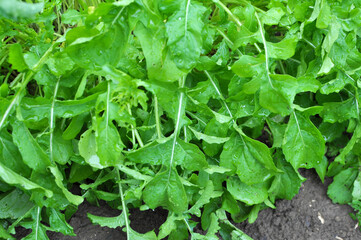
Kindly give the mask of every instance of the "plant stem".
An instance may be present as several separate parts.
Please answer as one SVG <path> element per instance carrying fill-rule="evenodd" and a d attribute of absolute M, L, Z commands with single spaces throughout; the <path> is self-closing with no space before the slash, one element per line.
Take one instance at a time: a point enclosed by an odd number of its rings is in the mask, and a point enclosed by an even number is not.
<path fill-rule="evenodd" d="M 154 93 L 154 101 L 155 107 L 154 105 L 155 112 L 155 116 L 156 126 L 157 134 L 159 139 L 162 138 L 161 126 L 159 118 L 159 108 L 157 96 Z"/>
<path fill-rule="evenodd" d="M 119 169 L 116 169 L 119 192 L 121 199 L 123 212 L 124 214 L 124 218 L 127 231 L 127 239 L 129 240 L 130 238 L 129 231 L 130 233 L 130 227 L 129 223 L 127 210 L 123 194 L 123 192 L 120 180 L 120 176 Z"/>

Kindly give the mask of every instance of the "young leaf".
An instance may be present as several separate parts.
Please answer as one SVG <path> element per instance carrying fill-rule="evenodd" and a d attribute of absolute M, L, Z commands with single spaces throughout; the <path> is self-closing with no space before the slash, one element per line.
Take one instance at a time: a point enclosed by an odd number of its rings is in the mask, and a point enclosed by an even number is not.
<path fill-rule="evenodd" d="M 30 200 L 30 196 L 18 189 L 14 189 L 14 190 L 6 194 L 0 201 L 0 215 L 2 219 L 10 218 L 11 219 L 16 219 L 21 217 L 27 213 L 34 205 Z"/>
<path fill-rule="evenodd" d="M 173 142 L 173 138 L 168 139 L 163 139 L 152 143 L 136 151 L 128 153 L 127 158 L 131 161 L 137 163 L 148 163 L 152 165 L 161 165 L 170 166 L 169 160 L 172 156 Z M 203 154 L 196 145 L 189 143 L 185 142 L 177 137 L 174 150 L 173 159 L 173 163 L 176 165 L 180 165 L 187 169 L 194 171 L 203 169 L 208 165 Z"/>
<path fill-rule="evenodd" d="M 181 182 L 177 172 L 172 169 L 157 174 L 146 186 L 143 192 L 143 198 L 145 202 L 150 208 L 154 209 L 157 207 L 161 206 L 167 209 L 176 213 L 182 213 L 188 209 L 188 201 L 186 193 L 183 185 Z"/>
<path fill-rule="evenodd" d="M 329 185 L 327 193 L 334 203 L 344 204 L 348 203 L 352 201 L 352 187 L 355 180 L 359 172 L 355 169 L 350 168 L 342 171 L 334 177 L 334 181 Z"/>
<path fill-rule="evenodd" d="M 244 183 L 237 177 L 231 177 L 227 179 L 227 190 L 231 193 L 234 198 L 247 204 L 250 205 L 258 204 L 264 202 L 268 197 L 268 191 L 267 184 L 264 182 L 252 185 L 248 185 Z"/>
<path fill-rule="evenodd" d="M 188 127 L 193 133 L 198 140 L 203 140 L 208 143 L 211 144 L 219 144 L 227 142 L 230 138 L 228 137 L 222 138 L 224 137 L 219 137 L 207 135 L 197 131 L 193 128 L 192 127 Z"/>
<path fill-rule="evenodd" d="M 0 151 L 1 153 L 0 158 L 0 162 L 15 172 L 19 173 L 23 176 L 29 177 L 31 170 L 23 161 L 20 153 L 16 145 L 12 142 L 12 137 L 8 132 L 4 130 L 0 132 Z"/>
<path fill-rule="evenodd" d="M 83 197 L 72 194 L 64 185 L 63 183 L 64 181 L 63 175 L 62 174 L 57 167 L 50 166 L 49 168 L 51 172 L 55 178 L 55 182 L 58 187 L 62 190 L 62 192 L 68 201 L 73 204 L 77 206 L 81 204 L 84 200 Z"/>
<path fill-rule="evenodd" d="M 214 191 L 214 187 L 212 181 L 209 180 L 205 188 L 202 192 L 200 197 L 194 205 L 187 211 L 191 214 L 193 214 L 200 218 L 201 214 L 200 208 L 202 208 L 205 204 L 209 203 L 210 199 L 215 197 L 219 197 L 220 195 L 220 194 Z"/>
<path fill-rule="evenodd" d="M 9 50 L 9 63 L 12 64 L 12 68 L 20 72 L 24 71 L 24 70 L 28 69 L 28 66 L 25 61 L 24 58 L 21 45 L 18 43 L 10 45 Z"/>
<path fill-rule="evenodd" d="M 179 81 L 177 80 L 185 74 L 177 68 L 176 64 L 172 61 L 170 52 L 166 47 L 166 33 L 165 26 L 162 20 L 159 18 L 155 20 L 150 18 L 150 21 L 154 22 L 155 27 L 145 26 L 141 23 L 138 23 L 135 29 L 134 34 L 138 37 L 144 53 L 146 61 L 148 74 L 148 78 L 151 80 L 155 80 L 167 82 Z"/>
<path fill-rule="evenodd" d="M 13 135 L 14 143 L 17 145 L 25 163 L 31 168 L 36 171 L 40 172 L 45 173 L 47 172 L 47 168 L 51 165 L 50 159 L 39 145 L 35 140 L 23 122 L 16 121 L 12 124 L 13 128 Z"/>
<path fill-rule="evenodd" d="M 66 222 L 65 217 L 64 215 L 53 208 L 51 208 L 50 211 L 49 222 L 50 226 L 53 231 L 60 232 L 65 235 L 72 236 L 76 236 L 73 231 L 73 228 Z"/>
<path fill-rule="evenodd" d="M 325 141 L 319 131 L 307 117 L 300 113 L 294 111 L 291 115 L 286 129 L 282 147 L 284 153 L 287 161 L 290 162 L 294 169 L 303 168 L 313 168 L 321 162 L 325 151 Z"/>
<path fill-rule="evenodd" d="M 233 134 L 228 142 L 226 142 L 223 148 L 220 158 L 220 166 L 231 169 L 236 172 L 242 182 L 250 185 L 263 182 L 272 177 L 278 170 L 274 164 L 268 147 L 264 144 L 258 141 L 252 139 L 244 135 L 237 134 Z"/>
<path fill-rule="evenodd" d="M 175 11 L 172 16 L 170 16 L 166 24 L 168 39 L 167 45 L 168 45 L 171 52 L 174 60 L 178 68 L 188 70 L 195 66 L 200 55 L 202 48 L 203 43 L 201 37 L 202 29 L 204 26 L 203 15 L 207 9 L 199 3 L 195 1 L 187 0 L 179 0 L 180 4 L 180 8 Z"/>
<path fill-rule="evenodd" d="M 5 182 L 11 185 L 15 185 L 24 190 L 37 191 L 37 194 L 39 190 L 44 193 L 47 197 L 51 197 L 53 195 L 52 191 L 48 190 L 29 180 L 14 172 L 1 163 L 0 164 L 0 178 Z"/>
<path fill-rule="evenodd" d="M 298 194 L 300 188 L 302 183 L 305 179 L 296 171 L 294 169 L 288 162 L 286 162 L 282 154 L 278 153 L 275 158 L 276 162 L 276 167 L 284 172 L 276 174 L 271 186 L 268 191 L 270 199 L 273 203 L 277 199 L 286 199 L 291 200 L 294 196 Z"/>
<path fill-rule="evenodd" d="M 111 228 L 124 227 L 125 225 L 125 220 L 124 213 L 123 213 L 116 217 L 104 217 L 98 216 L 88 213 L 87 214 L 88 218 L 90 219 L 93 224 L 97 224 L 101 226 L 102 227 L 107 227 Z"/>

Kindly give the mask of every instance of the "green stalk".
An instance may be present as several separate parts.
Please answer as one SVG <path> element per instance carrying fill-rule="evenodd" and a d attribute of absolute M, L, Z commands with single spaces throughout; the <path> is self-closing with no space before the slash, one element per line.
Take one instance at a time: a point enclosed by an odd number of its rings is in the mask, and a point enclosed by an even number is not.
<path fill-rule="evenodd" d="M 133 124 L 131 125 L 132 129 L 132 135 L 134 146 L 135 144 L 135 139 L 136 139 L 140 146 L 140 147 L 144 147 L 144 144 L 142 140 L 138 131 Z M 127 108 L 130 115 L 132 115 L 130 104 L 127 104 Z"/>
<path fill-rule="evenodd" d="M 225 6 L 221 1 L 217 0 L 213 0 L 213 1 L 221 6 L 234 21 L 240 28 L 243 25 L 239 20 L 230 10 L 230 9 Z"/>
<path fill-rule="evenodd" d="M 155 111 L 155 115 L 156 127 L 158 138 L 158 139 L 162 138 L 161 126 L 159 118 L 159 109 L 158 100 L 156 95 L 154 95 L 154 101 L 155 107 L 154 105 Z"/>
<path fill-rule="evenodd" d="M 130 238 L 129 231 L 130 233 L 130 226 L 128 216 L 127 210 L 123 194 L 123 192 L 120 180 L 120 176 L 119 169 L 116 170 L 117 176 L 117 180 L 118 184 L 119 192 L 121 199 L 123 212 L 124 214 L 124 218 L 127 231 L 126 230 L 127 235 L 127 239 L 129 240 Z"/>
<path fill-rule="evenodd" d="M 169 167 L 169 171 L 168 180 L 170 179 L 171 171 L 174 159 L 175 149 L 175 147 L 177 143 L 177 139 L 179 132 L 180 120 L 182 116 L 181 116 L 183 105 L 184 99 L 184 95 L 183 91 L 181 91 L 179 97 L 179 101 L 178 110 L 176 118 L 176 122 L 175 129 L 173 135 L 173 141 L 171 155 Z M 181 90 L 183 88 L 185 84 L 186 76 L 185 76 L 179 79 L 179 86 Z"/>
<path fill-rule="evenodd" d="M 257 19 L 260 30 L 263 43 L 265 52 L 266 64 L 266 69 L 268 80 L 270 84 L 270 85 L 273 89 L 274 87 L 271 80 L 270 75 L 269 68 L 268 51 L 268 50 L 265 38 L 263 31 L 263 28 L 260 20 L 258 16 L 257 12 L 255 12 L 256 19 Z"/>
<path fill-rule="evenodd" d="M 60 77 L 59 77 L 57 82 L 55 86 L 53 98 L 51 107 L 50 116 L 50 134 L 49 143 L 50 159 L 53 164 L 54 164 L 53 149 L 53 139 L 55 124 L 54 110 L 55 106 L 56 98 L 59 86 L 60 81 Z"/>

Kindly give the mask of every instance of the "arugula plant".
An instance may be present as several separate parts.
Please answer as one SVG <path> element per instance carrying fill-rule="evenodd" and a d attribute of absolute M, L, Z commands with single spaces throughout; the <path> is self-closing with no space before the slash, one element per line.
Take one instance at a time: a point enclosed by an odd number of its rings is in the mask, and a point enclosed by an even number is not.
<path fill-rule="evenodd" d="M 361 134 L 359 99 L 361 64 L 361 2 L 316 0 L 298 1 L 165 0 L 75 1 L 44 1 L 32 4 L 19 1 L 0 0 L 0 23 L 1 35 L 0 50 L 1 80 L 0 93 L 0 238 L 12 239 L 17 225 L 33 230 L 24 239 L 48 239 L 46 231 L 55 231 L 67 235 L 75 235 L 67 221 L 84 200 L 97 204 L 101 199 L 122 212 L 119 216 L 110 218 L 87 214 L 93 223 L 113 228 L 120 227 L 126 232 L 128 239 L 205 239 L 252 239 L 232 224 L 247 220 L 252 223 L 263 208 L 275 208 L 276 199 L 293 199 L 305 179 L 297 172 L 299 168 L 315 169 L 323 182 L 325 176 L 335 178 L 327 191 L 334 203 L 349 204 L 359 212 L 354 216 L 361 222 L 360 144 Z M 141 235 L 130 228 L 129 208 L 154 209 L 159 207 L 168 210 L 168 217 L 157 234 L 153 231 Z M 81 186 L 81 196 L 71 193 L 73 186 Z M 194 230 L 197 225 L 206 232 L 203 236 Z"/>

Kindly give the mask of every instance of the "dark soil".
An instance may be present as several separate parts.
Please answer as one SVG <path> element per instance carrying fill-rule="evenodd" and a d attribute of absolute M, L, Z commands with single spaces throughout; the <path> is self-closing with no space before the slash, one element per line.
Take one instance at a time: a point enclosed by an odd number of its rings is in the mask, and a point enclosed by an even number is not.
<path fill-rule="evenodd" d="M 322 183 L 314 172 L 310 170 L 304 171 L 300 173 L 308 179 L 301 188 L 299 193 L 292 201 L 282 200 L 276 202 L 277 209 L 268 209 L 261 211 L 258 218 L 254 224 L 242 223 L 236 225 L 241 229 L 256 240 L 354 240 L 361 239 L 361 233 L 356 221 L 352 220 L 349 214 L 352 213 L 352 208 L 346 205 L 339 205 L 333 204 L 327 196 L 327 186 L 332 180 L 326 179 L 325 184 Z M 125 235 L 119 228 L 115 229 L 103 228 L 93 225 L 87 218 L 86 213 L 91 213 L 95 215 L 108 216 L 116 216 L 120 212 L 107 206 L 97 207 L 84 202 L 79 208 L 78 212 L 71 218 L 70 223 L 74 228 L 77 237 L 61 236 L 63 235 L 55 233 L 49 233 L 49 239 L 54 240 L 99 240 L 126 239 Z M 167 216 L 167 212 L 158 208 L 156 211 L 149 210 L 142 212 L 134 209 L 131 213 L 131 227 L 138 232 L 144 233 L 155 229 L 156 233 L 159 227 L 165 220 Z"/>
<path fill-rule="evenodd" d="M 323 185 L 316 173 L 310 170 L 301 170 L 300 173 L 308 179 L 301 187 L 298 195 L 290 201 L 282 200 L 276 202 L 277 209 L 266 209 L 260 212 L 259 216 L 254 224 L 242 223 L 237 226 L 256 240 L 352 240 L 356 240 L 361 239 L 361 231 L 356 222 L 348 215 L 354 211 L 349 205 L 339 205 L 333 204 L 331 200 L 327 197 L 327 186 L 333 181 L 330 179 L 326 179 Z"/>

